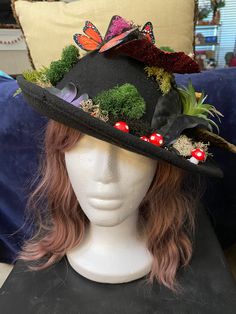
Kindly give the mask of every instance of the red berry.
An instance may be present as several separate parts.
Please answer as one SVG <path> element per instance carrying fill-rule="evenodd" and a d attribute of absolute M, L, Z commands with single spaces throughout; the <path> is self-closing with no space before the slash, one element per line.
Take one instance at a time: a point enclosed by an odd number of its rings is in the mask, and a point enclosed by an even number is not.
<path fill-rule="evenodd" d="M 195 148 L 197 149 L 193 149 L 191 153 L 192 157 L 196 158 L 198 161 L 204 161 L 206 156 L 206 155 L 205 151 L 199 148 Z"/>
<path fill-rule="evenodd" d="M 118 121 L 120 122 L 115 123 L 114 127 L 119 130 L 124 132 L 129 133 L 129 127 L 127 123 L 122 121 Z"/>
<path fill-rule="evenodd" d="M 164 141 L 162 135 L 161 135 L 157 133 L 153 133 L 149 138 L 150 143 L 151 143 L 155 145 L 159 146 L 163 145 Z"/>
<path fill-rule="evenodd" d="M 145 136 L 142 136 L 139 138 L 146 142 L 149 142 L 149 138 Z"/>

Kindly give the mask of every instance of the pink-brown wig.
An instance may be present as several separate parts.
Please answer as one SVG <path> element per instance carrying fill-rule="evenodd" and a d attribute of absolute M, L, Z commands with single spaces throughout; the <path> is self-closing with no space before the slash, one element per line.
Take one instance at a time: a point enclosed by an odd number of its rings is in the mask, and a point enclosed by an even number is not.
<path fill-rule="evenodd" d="M 64 152 L 72 147 L 79 139 L 79 132 L 54 121 L 50 121 L 47 128 L 45 138 L 45 154 L 39 175 L 40 182 L 29 200 L 28 207 L 31 211 L 27 214 L 32 218 L 36 229 L 33 237 L 25 243 L 19 258 L 25 260 L 33 262 L 34 269 L 41 269 L 49 266 L 62 258 L 68 250 L 79 244 L 84 234 L 85 228 L 90 223 L 81 209 L 70 182 L 66 170 Z M 165 162 L 158 161 L 156 173 L 148 192 L 140 205 L 139 213 L 139 222 L 148 239 L 147 246 L 153 257 L 153 262 L 149 278 L 150 282 L 155 280 L 173 290 L 178 290 L 178 284 L 176 278 L 178 268 L 188 265 L 192 255 L 192 240 L 194 232 L 194 216 L 197 197 L 196 188 L 190 187 L 186 172 Z"/>

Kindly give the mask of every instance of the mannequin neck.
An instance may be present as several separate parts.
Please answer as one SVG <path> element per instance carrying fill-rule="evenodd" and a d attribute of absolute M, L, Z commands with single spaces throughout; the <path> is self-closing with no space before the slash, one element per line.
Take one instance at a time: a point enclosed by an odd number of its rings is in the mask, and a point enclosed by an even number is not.
<path fill-rule="evenodd" d="M 140 235 L 137 222 L 138 220 L 138 210 L 132 215 L 130 216 L 124 221 L 121 224 L 109 227 L 99 226 L 90 223 L 83 240 L 78 246 L 68 252 L 67 255 L 69 262 L 76 271 L 88 279 L 99 282 L 116 283 L 128 282 L 142 277 L 149 273 L 151 267 L 152 259 L 151 255 L 147 249 L 145 239 Z"/>
<path fill-rule="evenodd" d="M 141 237 L 138 232 L 137 223 L 138 219 L 138 215 L 135 213 L 127 218 L 127 219 L 118 225 L 113 226 L 109 227 L 95 225 L 90 223 L 86 236 L 88 242 L 88 239 L 94 245 L 99 246 L 111 248 L 113 249 L 118 246 L 121 247 L 123 246 L 126 247 L 127 243 L 137 242 L 137 239 Z"/>

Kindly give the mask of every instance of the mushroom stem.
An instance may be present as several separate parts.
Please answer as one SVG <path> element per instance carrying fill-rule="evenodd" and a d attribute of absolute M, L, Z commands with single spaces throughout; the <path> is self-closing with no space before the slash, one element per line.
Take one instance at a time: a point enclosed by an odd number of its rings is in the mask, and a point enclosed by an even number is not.
<path fill-rule="evenodd" d="M 198 165 L 199 161 L 194 157 L 190 157 L 192 158 L 188 159 L 189 161 L 197 165 Z"/>
<path fill-rule="evenodd" d="M 201 162 L 205 161 L 206 155 L 206 153 L 204 152 L 205 151 L 199 148 L 196 148 L 192 150 L 191 155 L 192 157 L 188 160 L 191 162 L 197 165 L 200 162 L 198 161 L 203 161 Z"/>

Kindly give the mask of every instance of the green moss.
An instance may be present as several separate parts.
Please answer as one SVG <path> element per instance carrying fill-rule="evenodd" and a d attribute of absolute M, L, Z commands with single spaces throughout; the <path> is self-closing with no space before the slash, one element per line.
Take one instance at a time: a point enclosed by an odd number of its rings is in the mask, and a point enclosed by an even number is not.
<path fill-rule="evenodd" d="M 71 68 L 77 61 L 79 56 L 79 52 L 77 48 L 75 46 L 71 45 L 66 47 L 62 50 L 61 60 L 51 62 L 49 69 L 46 71 L 46 75 L 48 79 L 51 83 L 52 85 L 56 85 Z"/>
<path fill-rule="evenodd" d="M 158 83 L 161 91 L 162 91 L 163 95 L 168 94 L 171 88 L 172 75 L 168 72 L 166 72 L 163 68 L 155 67 L 157 66 L 153 66 L 151 67 L 145 67 L 144 69 L 148 76 L 148 77 L 152 77 L 153 76 Z"/>
<path fill-rule="evenodd" d="M 141 118 L 145 111 L 145 104 L 144 100 L 138 92 L 135 86 L 127 83 L 125 84 L 100 93 L 94 99 L 95 103 L 100 105 L 101 110 L 104 110 L 116 118 L 116 117 L 123 116 L 132 119 L 137 119 Z"/>
<path fill-rule="evenodd" d="M 24 71 L 23 75 L 25 79 L 31 82 L 36 83 L 42 86 L 47 85 L 50 83 L 55 86 L 72 67 L 77 61 L 79 57 L 79 51 L 75 46 L 71 45 L 66 47 L 65 47 L 62 52 L 61 59 L 56 61 L 51 62 L 49 68 L 43 67 L 38 70 L 28 71 Z"/>
<path fill-rule="evenodd" d="M 61 60 L 57 60 L 59 61 L 55 61 L 51 62 L 50 67 L 47 72 L 46 75 L 49 80 L 50 81 L 52 85 L 56 85 L 56 83 L 62 79 L 64 75 L 64 74 L 68 72 L 70 68 L 66 63 Z"/>
<path fill-rule="evenodd" d="M 79 51 L 74 45 L 70 45 L 70 46 L 65 47 L 62 52 L 61 59 L 65 63 L 69 66 L 67 67 L 72 67 L 77 61 L 79 57 Z"/>

